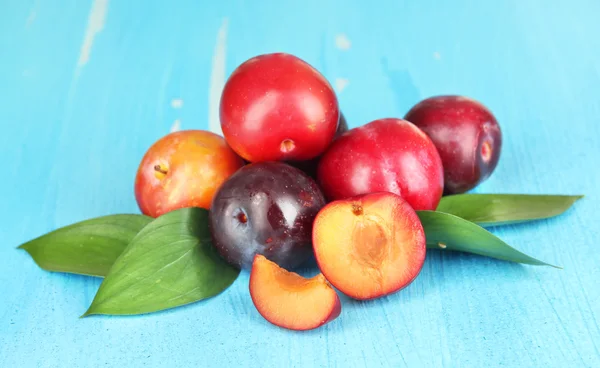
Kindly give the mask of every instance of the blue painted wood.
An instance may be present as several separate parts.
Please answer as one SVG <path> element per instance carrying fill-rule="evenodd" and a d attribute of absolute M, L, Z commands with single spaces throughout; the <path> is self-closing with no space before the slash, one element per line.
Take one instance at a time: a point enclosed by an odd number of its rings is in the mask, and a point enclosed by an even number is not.
<path fill-rule="evenodd" d="M 600 367 L 600 257 L 597 251 L 600 170 L 599 118 L 600 114 L 600 2 L 595 0 L 445 1 L 382 1 L 372 5 L 357 0 L 253 1 L 183 1 L 171 2 L 98 0 L 74 1 L 15 0 L 4 2 L 0 14 L 0 140 L 2 180 L 0 267 L 0 367 L 191 366 L 308 366 L 557 367 Z M 545 261 L 564 266 L 564 270 L 517 265 L 469 255 L 429 252 L 423 271 L 412 285 L 398 294 L 367 303 L 344 300 L 342 317 L 322 329 L 301 334 L 280 330 L 260 318 L 249 298 L 245 273 L 221 296 L 193 305 L 147 316 L 78 318 L 90 303 L 101 280 L 41 271 L 24 252 L 14 250 L 18 244 L 60 226 L 99 215 L 137 211 L 132 189 L 135 170 L 146 148 L 177 124 L 182 128 L 208 128 L 211 112 L 211 83 L 217 90 L 221 82 L 218 54 L 225 55 L 225 74 L 252 55 L 275 51 L 291 52 L 310 62 L 338 87 L 341 106 L 352 127 L 380 117 L 401 116 L 420 98 L 443 93 L 464 94 L 480 100 L 496 112 L 506 139 L 498 171 L 476 191 L 486 192 L 587 194 L 586 198 L 560 218 L 493 230 L 507 242 Z"/>

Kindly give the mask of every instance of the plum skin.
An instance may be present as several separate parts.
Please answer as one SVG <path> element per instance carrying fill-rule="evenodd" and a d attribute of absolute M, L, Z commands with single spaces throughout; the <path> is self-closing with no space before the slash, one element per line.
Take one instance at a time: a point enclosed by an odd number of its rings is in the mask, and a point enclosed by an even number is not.
<path fill-rule="evenodd" d="M 466 192 L 474 188 L 490 177 L 497 165 L 499 160 L 502 146 L 502 133 L 499 125 L 495 117 L 490 110 L 478 101 L 463 96 L 451 95 L 441 95 L 425 99 L 417 104 L 405 115 L 405 119 L 416 125 L 428 135 L 435 145 L 443 162 L 445 179 L 444 194 L 458 194 Z"/>
<path fill-rule="evenodd" d="M 332 87 L 322 74 L 305 61 L 293 55 L 284 53 L 259 54 L 238 66 L 228 79 L 224 87 L 220 102 L 220 117 L 223 134 L 228 143 L 236 153 L 249 162 L 274 161 L 301 161 L 313 159 L 324 152 L 334 137 L 339 119 L 339 107 L 337 97 Z"/>
<path fill-rule="evenodd" d="M 226 179 L 245 164 L 242 160 L 227 144 L 224 138 L 212 132 L 201 130 L 185 130 L 171 133 L 154 142 L 144 155 L 136 173 L 134 188 L 135 199 L 142 213 L 152 217 L 156 217 L 173 210 L 185 207 L 198 207 L 209 209 L 212 199 L 218 188 Z"/>
<path fill-rule="evenodd" d="M 350 130 L 334 141 L 320 161 L 317 174 L 318 180 L 328 200 L 337 200 L 374 192 L 390 192 L 401 196 L 416 210 L 435 210 L 442 196 L 444 183 L 442 162 L 436 149 L 429 137 L 414 125 L 405 120 L 393 118 L 385 118 L 372 121 L 364 125 Z"/>
<path fill-rule="evenodd" d="M 282 162 L 261 162 L 244 166 L 229 178 L 219 189 L 212 201 L 209 219 L 212 241 L 218 252 L 227 262 L 239 268 L 250 269 L 255 255 L 260 253 L 283 268 L 293 269 L 299 266 L 312 256 L 312 224 L 318 212 L 325 204 L 325 198 L 315 181 L 298 169 Z"/>

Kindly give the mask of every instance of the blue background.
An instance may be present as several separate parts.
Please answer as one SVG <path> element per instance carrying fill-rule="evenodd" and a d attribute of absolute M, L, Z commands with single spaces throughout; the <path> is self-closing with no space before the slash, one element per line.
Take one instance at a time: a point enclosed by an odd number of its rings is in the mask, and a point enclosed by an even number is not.
<path fill-rule="evenodd" d="M 554 367 L 600 367 L 600 271 L 598 210 L 600 143 L 600 2 L 596 0 L 414 1 L 405 0 L 368 2 L 356 0 L 244 1 L 3 0 L 0 12 L 0 194 L 0 367 L 167 366 L 311 366 Z M 505 135 L 502 156 L 494 175 L 475 191 L 491 193 L 586 194 L 586 198 L 561 217 L 524 225 L 492 229 L 502 239 L 539 259 L 564 266 L 563 270 L 514 264 L 466 254 L 429 252 L 422 273 L 405 291 L 370 303 L 344 301 L 342 316 L 322 329 L 301 333 L 278 329 L 261 318 L 250 301 L 247 272 L 219 297 L 165 312 L 135 317 L 79 317 L 89 306 L 101 279 L 46 272 L 38 268 L 26 253 L 15 249 L 20 243 L 61 226 L 100 215 L 138 212 L 133 195 L 133 178 L 144 151 L 156 140 L 173 129 L 214 128 L 219 91 L 227 75 L 249 56 L 276 51 L 292 52 L 317 67 L 336 87 L 342 109 L 352 128 L 380 117 L 401 117 L 419 99 L 438 94 L 463 94 L 480 100 L 496 114 Z"/>

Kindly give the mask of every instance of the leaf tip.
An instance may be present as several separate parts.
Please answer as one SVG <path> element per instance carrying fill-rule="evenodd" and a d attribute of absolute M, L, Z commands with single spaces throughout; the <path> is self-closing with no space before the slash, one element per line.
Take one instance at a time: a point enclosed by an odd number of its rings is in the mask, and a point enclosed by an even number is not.
<path fill-rule="evenodd" d="M 547 266 L 557 269 L 563 270 L 564 268 L 561 266 L 556 265 L 540 261 L 541 262 L 536 265 Z"/>
<path fill-rule="evenodd" d="M 96 314 L 91 308 L 91 306 L 86 312 L 79 316 L 79 319 L 82 319 L 89 316 Z"/>

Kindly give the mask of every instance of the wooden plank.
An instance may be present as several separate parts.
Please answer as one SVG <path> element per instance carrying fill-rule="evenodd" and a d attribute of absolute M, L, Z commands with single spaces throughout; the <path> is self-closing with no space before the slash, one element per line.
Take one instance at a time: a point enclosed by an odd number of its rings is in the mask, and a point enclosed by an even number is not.
<path fill-rule="evenodd" d="M 0 13 L 0 94 L 2 171 L 0 217 L 3 239 L 0 250 L 0 367 L 31 366 L 172 366 L 370 366 L 493 367 L 497 366 L 600 367 L 600 260 L 594 241 L 600 234 L 598 215 L 600 83 L 600 2 L 592 0 L 542 2 L 534 0 L 493 2 L 481 1 L 383 1 L 371 4 L 361 1 L 201 1 L 155 2 L 137 0 L 41 1 L 10 1 Z M 172 129 L 215 128 L 216 101 L 224 79 L 237 65 L 253 55 L 277 51 L 292 52 L 314 65 L 336 86 L 343 111 L 352 127 L 380 117 L 401 116 L 419 99 L 438 94 L 464 94 L 480 100 L 496 113 L 506 138 L 498 171 L 476 191 L 483 192 L 587 194 L 572 210 L 557 219 L 493 230 L 509 243 L 541 259 L 564 266 L 564 270 L 515 265 L 475 256 L 429 252 L 424 270 L 412 285 L 398 294 L 368 303 L 344 300 L 342 316 L 327 327 L 306 333 L 294 333 L 272 327 L 257 314 L 248 295 L 248 276 L 245 272 L 228 291 L 216 298 L 163 313 L 128 318 L 102 317 L 78 319 L 91 302 L 100 280 L 41 271 L 25 253 L 14 249 L 18 244 L 57 227 L 99 215 L 137 211 L 133 190 L 133 177 L 141 157 L 150 144 Z"/>

